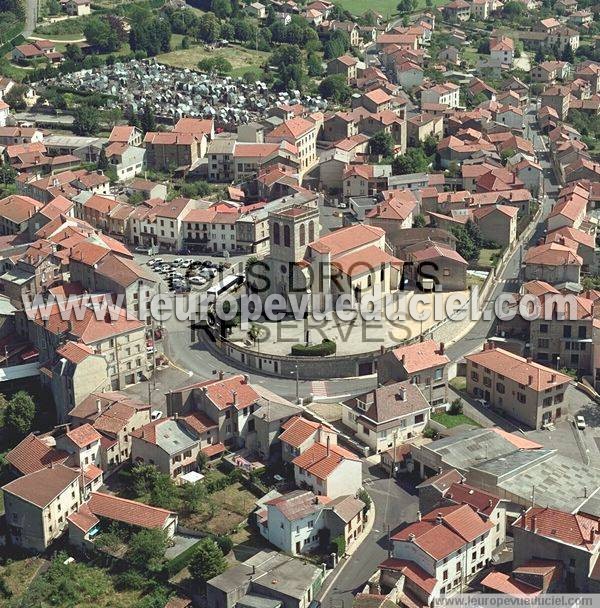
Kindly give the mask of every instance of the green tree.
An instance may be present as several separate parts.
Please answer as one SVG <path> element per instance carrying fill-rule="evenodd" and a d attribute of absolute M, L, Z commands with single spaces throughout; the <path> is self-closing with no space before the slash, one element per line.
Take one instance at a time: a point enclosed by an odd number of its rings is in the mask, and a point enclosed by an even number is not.
<path fill-rule="evenodd" d="M 422 143 L 423 149 L 425 154 L 430 157 L 434 155 L 436 152 L 438 144 L 438 139 L 434 135 L 430 134 Z"/>
<path fill-rule="evenodd" d="M 9 92 L 4 96 L 4 100 L 13 110 L 17 111 L 21 111 L 26 109 L 26 103 L 24 97 L 27 91 L 27 87 L 24 85 L 19 85 L 17 84 L 11 88 Z"/>
<path fill-rule="evenodd" d="M 537 64 L 541 63 L 546 60 L 545 59 L 545 55 L 541 48 L 538 48 L 535 53 L 534 62 Z"/>
<path fill-rule="evenodd" d="M 423 214 L 419 214 L 414 217 L 413 226 L 417 228 L 421 228 L 426 226 L 426 219 L 424 215 Z"/>
<path fill-rule="evenodd" d="M 566 44 L 562 52 L 561 56 L 561 60 L 569 63 L 572 64 L 574 63 L 575 59 L 574 53 L 572 48 L 570 44 Z"/>
<path fill-rule="evenodd" d="M 422 148 L 411 148 L 406 151 L 406 154 L 395 157 L 392 164 L 392 170 L 394 175 L 399 175 L 423 172 L 428 171 L 430 160 L 425 154 Z"/>
<path fill-rule="evenodd" d="M 98 109 L 88 104 L 83 103 L 77 107 L 74 113 L 73 130 L 75 134 L 81 136 L 94 135 L 99 129 L 99 113 Z"/>
<path fill-rule="evenodd" d="M 416 0 L 401 0 L 397 5 L 398 14 L 402 14 L 409 13 L 415 10 L 417 4 Z"/>
<path fill-rule="evenodd" d="M 148 132 L 152 132 L 156 130 L 156 121 L 155 117 L 154 112 L 151 106 L 147 103 L 144 107 L 142 113 L 140 123 L 141 128 L 144 133 Z"/>
<path fill-rule="evenodd" d="M 475 262 L 478 260 L 481 248 L 481 243 L 473 223 L 469 220 L 465 226 L 452 228 L 452 232 L 456 238 L 456 250 L 467 262 Z"/>
<path fill-rule="evenodd" d="M 369 511 L 372 505 L 372 500 L 370 496 L 367 491 L 363 488 L 361 488 L 358 492 L 357 496 L 359 500 L 360 500 L 365 504 L 364 511 L 365 514 Z"/>
<path fill-rule="evenodd" d="M 204 584 L 209 580 L 217 576 L 225 571 L 227 567 L 227 563 L 219 546 L 210 537 L 202 540 L 197 544 L 195 552 L 188 567 L 189 571 L 193 578 Z"/>
<path fill-rule="evenodd" d="M 167 546 L 167 537 L 165 532 L 160 529 L 145 529 L 134 534 L 129 543 L 129 548 L 126 555 L 127 560 L 137 569 L 150 572 L 157 572 L 161 570 L 165 562 L 165 553 Z"/>
<path fill-rule="evenodd" d="M 197 465 L 199 472 L 200 472 L 204 471 L 209 461 L 209 459 L 205 452 L 204 453 L 201 449 L 198 453 L 196 460 Z"/>
<path fill-rule="evenodd" d="M 150 493 L 150 504 L 156 507 L 171 510 L 176 510 L 179 505 L 179 494 L 178 489 L 173 480 L 168 474 L 160 473 L 159 472 Z"/>
<path fill-rule="evenodd" d="M 138 497 L 150 494 L 155 484 L 159 473 L 158 469 L 154 465 L 137 463 L 131 469 L 131 486 L 136 496 Z"/>
<path fill-rule="evenodd" d="M 232 13 L 232 6 L 230 0 L 213 0 L 212 2 L 211 9 L 218 18 L 222 19 L 226 19 L 230 17 Z"/>
<path fill-rule="evenodd" d="M 109 53 L 118 51 L 121 46 L 121 42 L 119 31 L 115 29 L 105 16 L 93 16 L 88 18 L 85 22 L 83 30 L 84 35 L 88 43 L 97 50 L 103 53 Z"/>
<path fill-rule="evenodd" d="M 219 22 L 214 13 L 208 12 L 201 16 L 199 20 L 197 32 L 197 38 L 207 43 L 213 43 L 220 37 L 220 27 Z"/>
<path fill-rule="evenodd" d="M 205 72 L 215 72 L 219 74 L 226 74 L 232 71 L 233 67 L 231 63 L 225 58 L 222 56 L 218 55 L 213 57 L 209 57 L 201 60 L 198 64 L 199 69 Z"/>
<path fill-rule="evenodd" d="M 14 184 L 18 173 L 13 167 L 5 163 L 0 165 L 0 184 L 5 185 Z"/>
<path fill-rule="evenodd" d="M 346 103 L 350 98 L 352 92 L 344 75 L 331 75 L 323 79 L 319 85 L 319 94 L 324 98 L 340 104 Z"/>
<path fill-rule="evenodd" d="M 109 168 L 109 162 L 107 157 L 105 148 L 102 148 L 99 154 L 98 160 L 96 165 L 97 169 L 103 171 L 107 171 Z"/>
<path fill-rule="evenodd" d="M 318 78 L 323 75 L 323 63 L 319 55 L 315 52 L 310 52 L 307 57 L 307 68 L 309 77 Z"/>
<path fill-rule="evenodd" d="M 22 437 L 31 431 L 36 412 L 36 406 L 31 396 L 26 391 L 18 391 L 9 401 L 4 411 L 4 425 L 8 432 L 16 437 Z"/>
<path fill-rule="evenodd" d="M 333 59 L 345 54 L 350 47 L 350 40 L 348 34 L 341 30 L 335 30 L 330 36 L 323 46 L 324 58 L 327 59 Z"/>
<path fill-rule="evenodd" d="M 502 9 L 502 13 L 506 16 L 510 18 L 520 17 L 524 13 L 525 9 L 525 5 L 517 0 L 508 0 Z"/>
<path fill-rule="evenodd" d="M 202 509 L 203 503 L 205 503 L 207 499 L 207 490 L 203 483 L 196 483 L 192 484 L 188 483 L 183 485 L 182 490 L 182 495 L 183 507 L 186 512 L 190 514 L 199 513 Z"/>
<path fill-rule="evenodd" d="M 380 155 L 384 157 L 390 157 L 393 155 L 395 143 L 391 134 L 383 130 L 380 130 L 371 137 L 369 144 L 370 153 L 374 155 Z"/>
<path fill-rule="evenodd" d="M 226 535 L 216 536 L 215 542 L 221 551 L 224 556 L 228 555 L 233 548 L 234 544 L 232 540 L 229 536 Z"/>

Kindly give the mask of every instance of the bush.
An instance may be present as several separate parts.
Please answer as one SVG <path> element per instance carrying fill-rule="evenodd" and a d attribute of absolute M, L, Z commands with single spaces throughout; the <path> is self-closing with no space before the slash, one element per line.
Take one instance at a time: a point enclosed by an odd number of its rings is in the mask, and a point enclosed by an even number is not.
<path fill-rule="evenodd" d="M 449 414 L 454 416 L 459 415 L 463 413 L 463 406 L 462 401 L 460 398 L 456 398 L 458 399 L 453 400 L 448 410 Z"/>
<path fill-rule="evenodd" d="M 337 346 L 335 342 L 326 338 L 319 344 L 309 345 L 299 344 L 292 346 L 291 353 L 292 356 L 311 356 L 318 357 L 336 354 Z"/>
<path fill-rule="evenodd" d="M 331 545 L 331 551 L 336 553 L 337 557 L 341 557 L 345 554 L 346 544 L 345 539 L 343 535 L 340 535 L 332 540 Z"/>
<path fill-rule="evenodd" d="M 423 436 L 426 438 L 432 439 L 436 439 L 438 436 L 438 432 L 434 429 L 430 427 L 426 427 L 423 432 Z"/>
<path fill-rule="evenodd" d="M 225 535 L 215 537 L 215 541 L 220 549 L 224 556 L 228 555 L 233 548 L 234 544 L 230 537 Z"/>
<path fill-rule="evenodd" d="M 365 514 L 370 510 L 372 503 L 371 497 L 369 495 L 367 491 L 363 488 L 361 488 L 358 493 L 357 497 L 365 504 L 364 511 Z"/>

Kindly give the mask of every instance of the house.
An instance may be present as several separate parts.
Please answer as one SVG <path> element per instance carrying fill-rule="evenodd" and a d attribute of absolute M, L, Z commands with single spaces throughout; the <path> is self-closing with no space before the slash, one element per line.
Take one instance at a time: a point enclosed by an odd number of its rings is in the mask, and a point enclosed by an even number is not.
<path fill-rule="evenodd" d="M 580 272 L 584 261 L 570 247 L 554 242 L 533 247 L 527 250 L 524 260 L 525 264 L 524 277 L 525 281 L 537 279 L 553 284 L 559 284 L 567 282 L 580 283 Z"/>
<path fill-rule="evenodd" d="M 428 103 L 443 104 L 451 108 L 457 108 L 460 104 L 460 87 L 452 82 L 447 82 L 445 83 L 435 85 L 429 88 L 422 89 L 421 94 L 421 104 Z"/>
<path fill-rule="evenodd" d="M 369 447 L 372 453 L 381 453 L 408 439 L 421 434 L 429 420 L 431 407 L 418 386 L 407 381 L 383 385 L 342 403 L 342 422 L 355 433 L 354 437 Z"/>
<path fill-rule="evenodd" d="M 166 171 L 183 170 L 187 170 L 196 164 L 197 160 L 201 157 L 199 153 L 202 140 L 197 138 L 194 134 L 188 133 L 166 132 L 147 132 L 144 138 L 144 142 L 146 150 L 146 163 L 149 168 Z"/>
<path fill-rule="evenodd" d="M 314 122 L 301 117 L 294 117 L 284 122 L 266 135 L 266 143 L 279 143 L 286 142 L 296 149 L 300 165 L 300 174 L 303 174 L 310 170 L 318 161 L 316 150 L 317 132 L 318 130 Z"/>
<path fill-rule="evenodd" d="M 399 63 L 395 63 L 395 67 L 394 71 L 395 81 L 405 90 L 409 90 L 422 84 L 424 79 L 424 72 L 422 67 L 413 61 L 407 60 Z"/>
<path fill-rule="evenodd" d="M 600 518 L 584 512 L 573 514 L 556 509 L 535 506 L 528 509 L 515 521 L 512 527 L 514 542 L 513 565 L 516 568 L 524 567 L 536 560 L 546 560 L 560 563 L 564 574 L 558 584 L 557 590 L 565 592 L 579 592 L 586 593 L 597 589 L 597 561 L 600 548 Z"/>
<path fill-rule="evenodd" d="M 512 66 L 514 61 L 514 55 L 515 49 L 513 39 L 504 36 L 490 40 L 490 58 L 494 65 L 503 65 Z"/>
<path fill-rule="evenodd" d="M 362 486 L 362 464 L 359 457 L 347 450 L 335 444 L 327 437 L 325 444 L 316 442 L 292 461 L 295 481 L 297 487 L 310 489 L 319 496 L 323 495 L 333 499 L 345 495 L 355 495 Z"/>
<path fill-rule="evenodd" d="M 321 567 L 276 551 L 261 551 L 244 562 L 232 566 L 223 573 L 208 581 L 206 591 L 208 605 L 223 608 L 234 608 L 239 604 L 249 604 L 253 606 L 257 603 L 272 606 L 273 602 L 286 608 L 305 608 L 319 592 L 324 578 L 324 574 Z"/>
<path fill-rule="evenodd" d="M 22 476 L 2 487 L 8 540 L 10 544 L 25 550 L 41 552 L 62 535 L 68 526 L 67 517 L 78 510 L 83 497 L 80 481 L 81 475 L 80 471 L 58 463 Z"/>
<path fill-rule="evenodd" d="M 378 382 L 384 384 L 393 381 L 409 381 L 417 385 L 432 407 L 447 403 L 447 366 L 450 361 L 445 352 L 445 345 L 431 340 L 426 340 L 391 350 L 379 357 L 377 366 Z"/>
<path fill-rule="evenodd" d="M 467 277 L 466 273 L 468 262 L 455 250 L 429 240 L 408 247 L 404 250 L 409 264 L 409 272 L 411 284 L 424 288 L 419 284 L 422 278 L 421 269 L 437 286 L 446 291 L 460 291 L 467 288 Z"/>
<path fill-rule="evenodd" d="M 566 375 L 497 347 L 489 341 L 481 352 L 465 356 L 467 363 L 467 392 L 477 398 L 482 398 L 514 419 L 534 429 L 538 429 L 562 416 L 565 389 L 572 379 Z"/>
<path fill-rule="evenodd" d="M 448 21 L 452 23 L 460 23 L 469 20 L 471 13 L 471 4 L 470 4 L 464 0 L 454 0 L 444 6 L 444 13 Z"/>
<path fill-rule="evenodd" d="M 549 106 L 555 110 L 561 120 L 565 120 L 569 112 L 571 92 L 569 86 L 559 85 L 553 85 L 543 91 L 541 95 L 541 106 Z"/>
<path fill-rule="evenodd" d="M 264 502 L 265 508 L 258 513 L 259 531 L 268 541 L 286 554 L 297 555 L 308 552 L 322 546 L 326 536 L 332 539 L 343 535 L 346 541 L 346 547 L 350 546 L 362 532 L 364 503 L 353 496 L 341 496 L 333 500 L 326 496 L 319 496 L 308 490 L 296 490 Z"/>
<path fill-rule="evenodd" d="M 70 16 L 83 16 L 91 14 L 91 0 L 67 0 L 65 7 L 66 13 Z"/>
<path fill-rule="evenodd" d="M 63 55 L 55 50 L 55 43 L 48 40 L 43 39 L 41 40 L 37 40 L 30 43 L 15 46 L 12 51 L 12 60 L 19 63 L 24 63 L 34 59 L 45 58 L 49 59 L 51 63 L 59 61 L 63 58 Z"/>
<path fill-rule="evenodd" d="M 468 503 L 440 508 L 424 515 L 421 519 L 402 528 L 391 536 L 392 548 L 392 556 L 380 565 L 381 570 L 397 571 L 408 563 L 426 573 L 435 580 L 434 591 L 435 595 L 456 593 L 464 583 L 472 578 L 491 562 L 493 548 L 490 535 L 493 526 L 491 522 L 484 520 Z"/>
<path fill-rule="evenodd" d="M 107 526 L 115 522 L 135 529 L 157 529 L 163 531 L 167 539 L 172 538 L 176 531 L 178 518 L 176 513 L 135 501 L 100 492 L 92 492 L 87 501 L 82 503 L 79 508 L 68 516 L 69 542 L 80 549 L 84 550 L 93 546 L 94 537 Z"/>
<path fill-rule="evenodd" d="M 388 242 L 393 241 L 397 238 L 401 238 L 400 233 L 412 227 L 414 214 L 417 204 L 416 197 L 409 191 L 399 191 L 397 196 L 392 192 L 388 198 L 374 206 L 370 211 L 366 212 L 365 217 L 365 224 L 383 229 L 386 233 Z"/>
<path fill-rule="evenodd" d="M 130 433 L 150 422 L 151 406 L 131 398 L 122 393 L 108 391 L 101 393 L 92 388 L 69 412 L 69 418 L 74 428 L 84 425 L 90 425 L 101 434 L 100 446 L 101 468 L 107 472 L 121 463 L 129 460 L 131 452 L 131 446 Z"/>
<path fill-rule="evenodd" d="M 284 463 L 291 463 L 296 457 L 304 452 L 316 442 L 324 444 L 329 440 L 331 444 L 337 444 L 337 432 L 332 428 L 322 423 L 315 422 L 297 415 L 289 419 L 282 425 L 283 431 L 278 437 L 282 447 L 281 457 Z"/>
<path fill-rule="evenodd" d="M 10 195 L 0 200 L 0 235 L 14 235 L 19 234 L 27 230 L 29 219 L 44 206 L 39 202 L 28 196 L 14 195 Z"/>
<path fill-rule="evenodd" d="M 245 8 L 245 12 L 250 16 L 261 20 L 266 18 L 266 9 L 265 5 L 259 2 L 254 2 L 249 4 Z"/>
<path fill-rule="evenodd" d="M 141 173 L 144 167 L 146 150 L 140 147 L 135 147 L 125 143 L 113 142 L 104 149 L 109 163 L 116 173 L 117 177 L 120 181 L 125 181 Z"/>
<path fill-rule="evenodd" d="M 423 113 L 407 119 L 407 143 L 411 146 L 415 146 L 424 141 L 431 136 L 439 140 L 443 138 L 443 116 L 436 116 L 431 114 Z"/>
<path fill-rule="evenodd" d="M 191 471 L 197 470 L 197 459 L 201 450 L 217 442 L 217 424 L 201 412 L 195 412 L 187 416 L 172 418 L 164 418 L 156 420 L 134 430 L 131 434 L 131 458 L 134 463 L 146 463 L 153 464 L 160 471 L 175 479 Z"/>
<path fill-rule="evenodd" d="M 555 84 L 557 80 L 564 81 L 569 78 L 572 68 L 568 62 L 560 61 L 544 61 L 532 66 L 531 73 L 531 78 L 532 82 L 538 82 L 546 84 Z"/>
<path fill-rule="evenodd" d="M 508 247 L 516 240 L 517 234 L 518 209 L 514 207 L 505 205 L 490 205 L 477 208 L 472 212 L 473 219 L 479 230 L 483 238 L 496 243 L 502 247 Z"/>
<path fill-rule="evenodd" d="M 356 58 L 346 54 L 334 59 L 330 60 L 327 65 L 327 73 L 330 75 L 343 75 L 346 79 L 349 82 L 357 78 L 357 69 L 358 61 Z"/>
<path fill-rule="evenodd" d="M 545 240 L 546 243 L 554 242 L 568 246 L 572 249 L 581 257 L 583 262 L 582 269 L 583 272 L 596 272 L 597 263 L 595 249 L 595 231 L 586 231 L 566 226 L 548 233 Z"/>

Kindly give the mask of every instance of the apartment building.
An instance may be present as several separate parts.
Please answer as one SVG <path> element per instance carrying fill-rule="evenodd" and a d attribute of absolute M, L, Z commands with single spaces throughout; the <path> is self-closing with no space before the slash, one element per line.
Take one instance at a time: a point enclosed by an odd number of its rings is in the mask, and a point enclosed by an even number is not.
<path fill-rule="evenodd" d="M 9 543 L 22 549 L 41 552 L 62 535 L 68 526 L 67 517 L 78 509 L 83 499 L 79 471 L 59 463 L 23 476 L 3 486 L 5 516 Z"/>
<path fill-rule="evenodd" d="M 267 134 L 266 139 L 267 143 L 277 143 L 286 142 L 297 149 L 299 163 L 299 173 L 302 175 L 311 169 L 318 161 L 316 146 L 318 129 L 314 122 L 301 117 L 294 117 L 284 122 Z"/>
<path fill-rule="evenodd" d="M 189 169 L 193 165 L 201 158 L 200 153 L 201 143 L 195 135 L 190 133 L 164 132 L 148 132 L 145 136 L 144 141 L 146 149 L 146 165 L 150 168 L 157 170 L 170 171 L 185 168 Z"/>
<path fill-rule="evenodd" d="M 446 105 L 450 108 L 457 108 L 460 104 L 460 87 L 454 83 L 446 82 L 446 83 L 435 85 L 432 87 L 423 89 L 421 92 L 421 104 L 427 103 L 442 104 Z"/>
<path fill-rule="evenodd" d="M 497 347 L 490 341 L 484 347 L 483 351 L 466 356 L 467 366 L 466 374 L 467 382 L 467 392 L 477 398 L 482 398 L 491 405 L 501 410 L 512 418 L 534 429 L 538 429 L 560 418 L 564 412 L 565 391 L 571 380 L 569 376 L 534 362 L 531 358 L 527 359 Z"/>

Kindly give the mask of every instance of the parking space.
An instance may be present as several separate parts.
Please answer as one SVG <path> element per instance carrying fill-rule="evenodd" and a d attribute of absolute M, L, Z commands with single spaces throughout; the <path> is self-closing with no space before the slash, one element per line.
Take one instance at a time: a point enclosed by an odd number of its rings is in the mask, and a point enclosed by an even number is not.
<path fill-rule="evenodd" d="M 221 256 L 195 255 L 159 254 L 150 256 L 146 254 L 137 253 L 133 256 L 137 263 L 146 267 L 151 273 L 155 275 L 163 290 L 179 293 L 184 293 L 194 290 L 205 290 L 229 273 L 243 271 L 246 259 L 250 256 Z"/>

